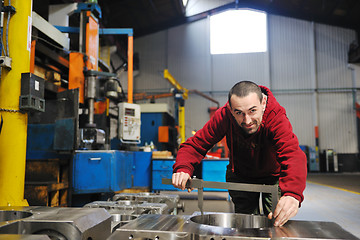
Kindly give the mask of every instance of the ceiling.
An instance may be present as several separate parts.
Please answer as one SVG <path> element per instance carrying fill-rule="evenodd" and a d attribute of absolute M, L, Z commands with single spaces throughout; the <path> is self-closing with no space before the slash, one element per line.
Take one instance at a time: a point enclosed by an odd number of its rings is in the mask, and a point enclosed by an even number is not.
<path fill-rule="evenodd" d="M 132 28 L 134 32 L 134 38 L 140 37 L 173 27 L 179 25 L 199 20 L 228 9 L 243 8 L 250 8 L 260 10 L 272 14 L 290 17 L 320 23 L 352 29 L 359 34 L 360 30 L 360 0 L 187 0 L 189 1 L 186 7 L 183 6 L 182 0 L 97 0 L 102 12 L 102 16 L 100 20 L 100 27 L 105 28 Z M 48 6 L 52 4 L 61 4 L 79 2 L 84 2 L 81 0 L 33 0 L 33 9 L 45 18 L 48 16 Z M 104 39 L 112 44 L 117 44 L 119 56 L 126 61 L 126 56 L 127 40 L 126 36 L 113 36 L 111 35 Z M 198 11 L 192 15 L 188 15 L 196 6 Z M 360 62 L 360 48 L 356 45 L 359 50 L 359 54 L 355 54 Z M 205 6 L 202 10 L 201 6 Z"/>
<path fill-rule="evenodd" d="M 102 17 L 100 23 L 102 27 L 111 28 L 134 28 L 134 38 L 149 34 L 178 25 L 198 20 L 206 17 L 210 15 L 227 9 L 242 8 L 252 8 L 264 11 L 268 13 L 296 18 L 311 21 L 353 29 L 359 32 L 360 28 L 360 0 L 238 0 L 234 1 L 228 0 L 189 0 L 187 7 L 196 5 L 201 2 L 215 3 L 216 7 L 212 9 L 207 9 L 192 16 L 185 16 L 185 8 L 182 3 L 182 0 L 98 0 L 102 13 Z M 47 7 L 45 3 L 52 4 L 83 2 L 80 0 L 34 0 L 34 10 L 45 12 Z"/>

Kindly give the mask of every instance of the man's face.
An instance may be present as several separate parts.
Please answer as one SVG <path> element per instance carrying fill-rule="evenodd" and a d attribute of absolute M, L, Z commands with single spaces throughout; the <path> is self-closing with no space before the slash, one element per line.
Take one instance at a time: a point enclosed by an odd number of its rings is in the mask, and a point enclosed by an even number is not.
<path fill-rule="evenodd" d="M 264 96 L 261 103 L 257 93 L 251 93 L 244 97 L 239 97 L 235 95 L 232 95 L 230 100 L 231 102 L 231 110 L 232 114 L 235 118 L 239 126 L 248 134 L 252 134 L 256 132 L 260 126 L 265 108 L 266 104 L 266 99 Z"/>

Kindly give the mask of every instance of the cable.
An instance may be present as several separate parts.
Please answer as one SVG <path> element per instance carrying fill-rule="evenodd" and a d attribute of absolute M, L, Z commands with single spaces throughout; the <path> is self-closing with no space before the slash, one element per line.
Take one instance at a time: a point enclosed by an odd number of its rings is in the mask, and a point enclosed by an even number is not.
<path fill-rule="evenodd" d="M 79 52 L 77 51 L 65 50 L 65 49 L 58 46 L 54 44 L 43 38 L 33 35 L 32 36 L 32 37 L 42 41 L 62 51 L 67 52 Z"/>
<path fill-rule="evenodd" d="M 8 42 L 9 44 L 8 37 L 9 23 L 10 21 L 11 13 L 9 10 L 8 12 L 7 24 L 6 31 L 6 47 L 7 49 L 6 56 L 10 57 L 9 56 L 9 46 Z M 11 0 L 9 0 L 8 6 L 11 6 Z"/>

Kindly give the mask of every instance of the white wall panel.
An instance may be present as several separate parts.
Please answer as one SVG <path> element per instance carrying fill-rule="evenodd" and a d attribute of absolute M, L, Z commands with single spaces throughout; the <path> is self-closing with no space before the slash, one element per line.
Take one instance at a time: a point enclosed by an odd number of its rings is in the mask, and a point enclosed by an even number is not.
<path fill-rule="evenodd" d="M 208 19 L 203 20 L 169 29 L 168 44 L 168 67 L 169 71 L 182 86 L 189 89 L 196 89 L 200 91 L 210 91 L 211 89 L 210 63 L 209 30 Z"/>
<path fill-rule="evenodd" d="M 352 30 L 336 27 L 320 24 L 316 24 L 315 30 L 316 42 L 316 57 L 318 85 L 319 88 L 347 88 L 352 87 L 351 71 L 348 67 L 347 60 L 347 54 L 350 44 L 355 38 L 355 32 Z"/>
<path fill-rule="evenodd" d="M 170 84 L 162 77 L 162 71 L 166 68 L 167 50 L 166 48 L 167 44 L 167 31 L 162 31 L 157 33 L 153 34 L 140 38 L 135 39 L 134 44 L 134 52 L 139 52 L 139 58 L 140 64 L 139 75 L 134 78 L 134 87 L 135 91 L 140 92 L 151 90 L 165 90 L 170 88 Z"/>
<path fill-rule="evenodd" d="M 212 55 L 212 63 L 213 85 L 213 91 L 229 91 L 232 86 L 236 83 L 240 81 L 247 80 L 252 81 L 258 84 L 263 85 L 269 86 L 269 82 L 267 78 L 267 69 L 266 65 L 267 61 L 266 59 L 267 55 L 264 53 L 248 53 L 244 54 L 226 54 Z"/>
<path fill-rule="evenodd" d="M 277 100 L 286 110 L 288 119 L 292 125 L 294 133 L 298 137 L 300 145 L 315 146 L 315 136 L 314 129 L 312 121 L 312 111 L 311 107 L 312 103 L 311 93 L 307 94 L 299 93 L 301 94 L 292 93 L 294 94 L 282 93 L 276 93 L 275 91 L 274 95 Z"/>
<path fill-rule="evenodd" d="M 311 63 L 310 40 L 311 23 L 304 21 L 281 16 L 269 15 L 269 35 L 270 55 L 271 89 L 307 89 L 311 88 Z"/>
<path fill-rule="evenodd" d="M 356 116 L 353 108 L 352 97 L 352 93 L 321 93 L 319 96 L 319 104 L 320 118 L 319 131 L 320 149 L 333 149 L 340 153 L 352 153 L 357 152 L 357 145 Z"/>

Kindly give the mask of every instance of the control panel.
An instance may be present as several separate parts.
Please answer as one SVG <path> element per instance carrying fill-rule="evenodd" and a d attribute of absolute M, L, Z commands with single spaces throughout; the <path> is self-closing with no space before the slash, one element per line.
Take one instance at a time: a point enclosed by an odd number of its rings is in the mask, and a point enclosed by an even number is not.
<path fill-rule="evenodd" d="M 119 122 L 118 135 L 121 141 L 125 142 L 128 141 L 131 143 L 131 141 L 138 142 L 140 142 L 140 132 L 141 120 L 140 105 L 136 104 L 128 103 L 120 103 L 118 104 L 119 110 Z"/>

